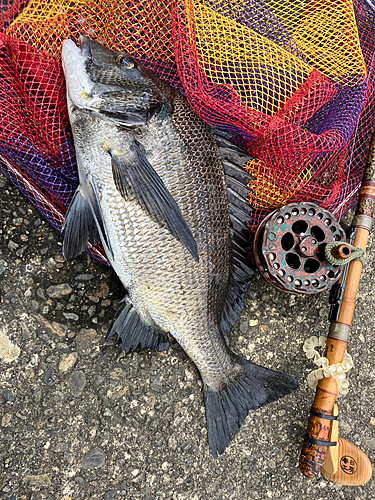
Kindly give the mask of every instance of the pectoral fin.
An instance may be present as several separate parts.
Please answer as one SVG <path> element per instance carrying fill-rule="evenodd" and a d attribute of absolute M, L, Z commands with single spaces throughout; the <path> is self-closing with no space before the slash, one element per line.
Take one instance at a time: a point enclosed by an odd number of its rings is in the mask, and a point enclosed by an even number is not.
<path fill-rule="evenodd" d="M 154 221 L 164 228 L 168 228 L 171 234 L 186 247 L 196 261 L 198 261 L 197 245 L 191 232 L 178 206 L 164 184 L 147 159 L 144 153 L 142 146 L 135 140 L 130 147 L 130 151 L 133 155 L 133 159 L 129 161 L 130 155 L 118 155 L 113 152 L 109 151 L 112 158 L 112 169 L 114 181 L 117 188 L 124 199 L 128 200 L 131 195 L 135 196 L 138 202 Z"/>
<path fill-rule="evenodd" d="M 79 186 L 67 211 L 62 229 L 65 230 L 62 251 L 65 260 L 71 260 L 86 250 L 89 242 L 94 246 L 99 241 L 99 234 L 89 201 Z"/>
<path fill-rule="evenodd" d="M 62 249 L 62 254 L 67 261 L 72 259 L 87 250 L 88 244 L 95 246 L 101 237 L 108 257 L 113 256 L 97 195 L 92 184 L 88 182 L 87 189 L 88 193 L 84 192 L 80 186 L 76 191 L 67 211 L 62 229 L 64 231 L 64 237 Z"/>

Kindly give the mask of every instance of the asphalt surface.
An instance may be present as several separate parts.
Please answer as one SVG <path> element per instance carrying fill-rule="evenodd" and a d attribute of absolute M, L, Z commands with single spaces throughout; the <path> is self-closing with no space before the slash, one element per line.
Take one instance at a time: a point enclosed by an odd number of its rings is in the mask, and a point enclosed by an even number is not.
<path fill-rule="evenodd" d="M 251 287 L 240 319 L 229 336 L 230 347 L 237 353 L 257 363 L 298 377 L 301 386 L 294 393 L 261 409 L 251 412 L 225 453 L 216 460 L 210 454 L 206 439 L 202 385 L 196 368 L 178 345 L 174 343 L 166 354 L 144 351 L 123 355 L 116 346 L 104 346 L 103 341 L 123 290 L 113 270 L 84 255 L 69 263 L 64 262 L 61 253 L 62 238 L 44 222 L 36 209 L 0 174 L 0 498 L 10 500 L 143 499 L 211 500 L 322 499 L 375 499 L 375 480 L 361 487 L 345 487 L 331 482 L 320 476 L 312 481 L 303 477 L 297 465 L 313 393 L 307 386 L 306 376 L 315 367 L 302 350 L 303 342 L 312 335 L 326 335 L 328 327 L 328 292 L 313 296 L 296 296 L 279 293 L 258 276 Z M 339 432 L 342 437 L 358 445 L 375 464 L 374 277 L 375 271 L 374 238 L 370 235 L 369 261 L 362 276 L 348 350 L 356 364 L 349 373 L 350 393 L 339 400 Z"/>

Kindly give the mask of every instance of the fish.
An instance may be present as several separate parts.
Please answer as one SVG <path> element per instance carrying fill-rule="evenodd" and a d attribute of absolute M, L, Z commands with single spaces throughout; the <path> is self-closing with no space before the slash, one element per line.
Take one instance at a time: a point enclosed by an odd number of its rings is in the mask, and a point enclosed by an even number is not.
<path fill-rule="evenodd" d="M 247 222 L 251 208 L 246 198 L 249 192 L 248 184 L 252 178 L 242 166 L 251 158 L 231 141 L 227 133 L 213 130 L 195 114 L 184 95 L 143 67 L 127 52 L 113 51 L 94 40 L 81 36 L 78 42 L 63 40 L 62 61 L 66 82 L 68 111 L 78 166 L 79 185 L 65 216 L 62 252 L 65 259 L 70 260 L 101 240 L 109 261 L 127 292 L 113 319 L 106 341 L 116 340 L 126 352 L 140 348 L 167 351 L 172 336 L 195 364 L 202 378 L 208 442 L 211 453 L 216 458 L 224 452 L 249 412 L 289 394 L 299 385 L 295 378 L 254 364 L 231 351 L 225 338 L 241 312 L 245 297 L 255 273 L 248 258 Z"/>

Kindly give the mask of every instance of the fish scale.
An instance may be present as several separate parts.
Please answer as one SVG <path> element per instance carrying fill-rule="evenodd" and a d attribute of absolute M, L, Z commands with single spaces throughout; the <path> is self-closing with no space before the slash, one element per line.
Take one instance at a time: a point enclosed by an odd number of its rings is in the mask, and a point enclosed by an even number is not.
<path fill-rule="evenodd" d="M 247 220 L 246 201 L 241 194 L 248 191 L 242 180 L 247 178 L 241 166 L 250 158 L 222 134 L 216 139 L 206 124 L 196 116 L 183 96 L 133 61 L 128 54 L 113 52 L 93 41 L 81 36 L 81 49 L 71 41 L 64 42 L 62 56 L 66 81 L 69 117 L 72 128 L 79 172 L 80 184 L 68 210 L 64 224 L 63 254 L 68 260 L 86 249 L 89 240 L 101 238 L 109 260 L 127 292 L 115 316 L 107 338 L 116 335 L 125 351 L 139 347 L 164 350 L 168 347 L 167 333 L 175 338 L 197 367 L 202 378 L 205 400 L 208 444 L 214 456 L 222 454 L 249 411 L 284 396 L 296 387 L 296 381 L 288 376 L 256 365 L 234 354 L 227 346 L 223 333 L 238 318 L 247 289 L 254 274 L 247 260 L 245 232 Z M 231 225 L 227 194 L 227 176 L 236 180 L 230 183 L 232 206 L 237 207 L 236 215 L 242 219 Z"/>

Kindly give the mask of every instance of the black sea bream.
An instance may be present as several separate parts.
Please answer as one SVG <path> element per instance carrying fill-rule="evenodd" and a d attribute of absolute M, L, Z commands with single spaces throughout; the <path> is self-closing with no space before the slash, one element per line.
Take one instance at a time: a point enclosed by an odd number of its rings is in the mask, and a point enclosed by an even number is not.
<path fill-rule="evenodd" d="M 298 385 L 293 378 L 253 364 L 229 351 L 223 335 L 237 319 L 253 273 L 246 260 L 246 240 L 240 235 L 250 209 L 246 199 L 250 177 L 241 167 L 250 158 L 221 134 L 216 141 L 210 129 L 190 108 L 185 97 L 135 62 L 128 54 L 110 51 L 98 43 L 81 36 L 79 48 L 71 39 L 64 41 L 62 53 L 70 121 L 72 128 L 79 172 L 80 185 L 66 215 L 63 253 L 66 259 L 71 259 L 101 238 L 109 260 L 127 291 L 108 335 L 117 334 L 125 351 L 139 347 L 162 350 L 168 349 L 168 333 L 174 337 L 197 366 L 203 381 L 209 446 L 214 457 L 223 452 L 249 411 L 289 394 Z"/>

